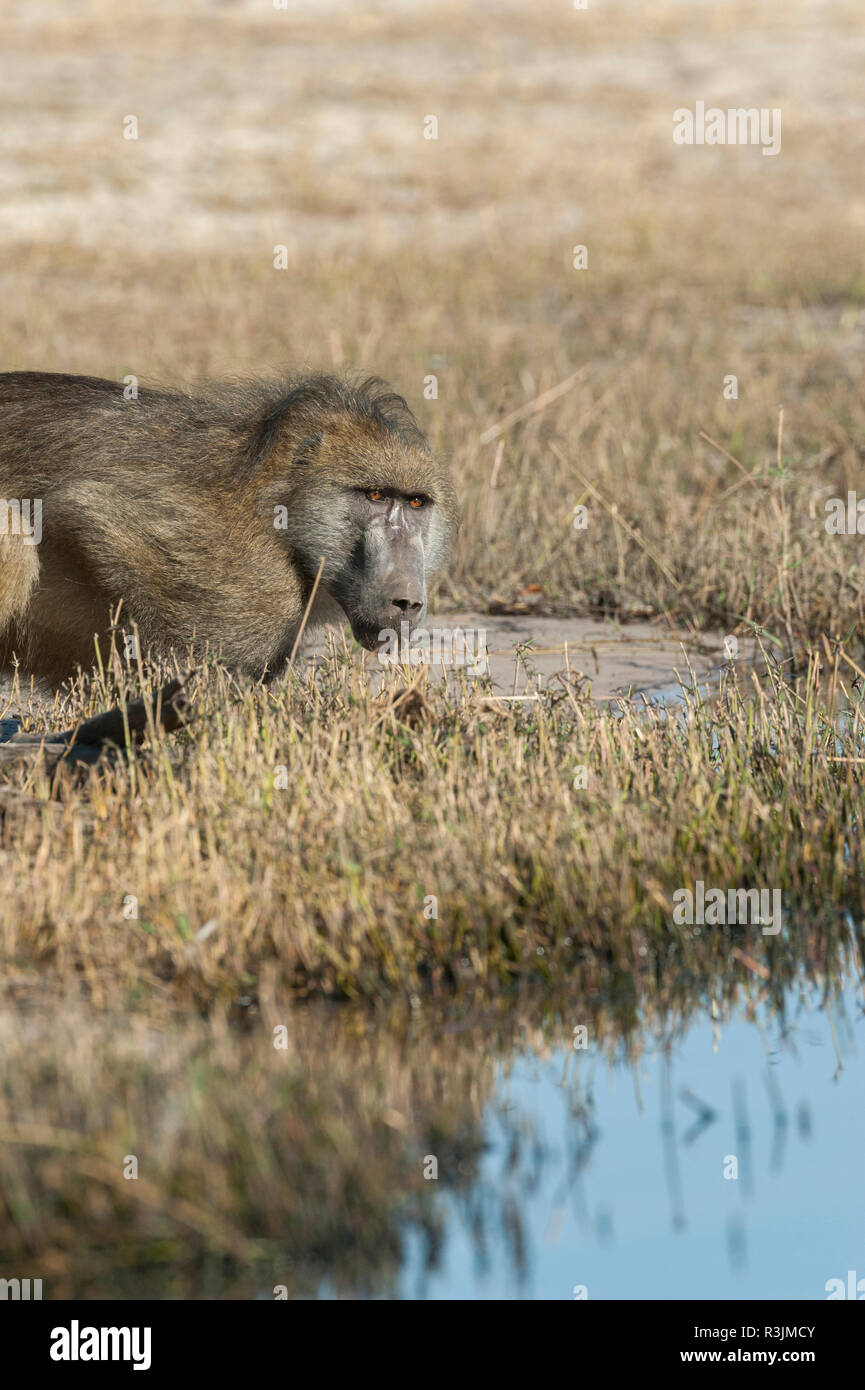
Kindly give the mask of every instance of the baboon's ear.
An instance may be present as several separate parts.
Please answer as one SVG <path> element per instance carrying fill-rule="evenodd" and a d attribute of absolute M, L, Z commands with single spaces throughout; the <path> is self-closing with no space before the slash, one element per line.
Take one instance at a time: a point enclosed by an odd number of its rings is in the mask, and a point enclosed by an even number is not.
<path fill-rule="evenodd" d="M 266 411 L 253 425 L 242 466 L 244 473 L 251 474 L 269 458 L 283 436 L 285 423 L 295 409 L 303 407 L 311 393 L 308 385 L 297 388 L 269 407 Z M 295 462 L 312 461 L 322 436 L 319 431 L 306 437 L 295 453 Z"/>
<path fill-rule="evenodd" d="M 299 445 L 294 455 L 293 465 L 307 465 L 315 462 L 323 436 L 322 431 L 317 431 L 305 437 Z"/>

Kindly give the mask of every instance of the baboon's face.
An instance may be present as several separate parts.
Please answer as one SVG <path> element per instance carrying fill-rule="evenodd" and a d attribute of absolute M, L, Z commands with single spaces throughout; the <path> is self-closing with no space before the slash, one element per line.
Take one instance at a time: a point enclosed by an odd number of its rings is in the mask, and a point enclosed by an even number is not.
<path fill-rule="evenodd" d="M 343 453 L 328 464 L 321 459 L 300 465 L 305 475 L 300 486 L 293 490 L 290 543 L 308 582 L 314 578 L 324 557 L 320 588 L 344 610 L 356 640 L 369 650 L 377 650 L 387 638 L 387 629 L 400 633 L 401 623 L 418 626 L 426 620 L 429 577 L 445 563 L 456 522 L 456 510 L 449 478 L 424 451 L 390 449 L 368 450 L 348 460 Z"/>
<path fill-rule="evenodd" d="M 385 639 L 385 628 L 398 631 L 405 621 L 411 628 L 424 622 L 427 610 L 427 571 L 433 546 L 435 526 L 435 502 L 425 493 L 407 494 L 380 486 L 348 493 L 343 517 L 352 539 L 351 548 L 339 570 L 331 575 L 327 588 L 346 613 L 356 640 L 369 650 L 376 650 Z"/>

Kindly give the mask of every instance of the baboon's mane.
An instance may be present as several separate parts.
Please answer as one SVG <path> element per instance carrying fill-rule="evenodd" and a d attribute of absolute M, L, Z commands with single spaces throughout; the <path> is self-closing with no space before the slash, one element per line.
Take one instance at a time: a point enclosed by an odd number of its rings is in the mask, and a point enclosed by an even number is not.
<path fill-rule="evenodd" d="M 318 374 L 301 380 L 275 399 L 269 400 L 258 421 L 242 464 L 243 472 L 252 472 L 266 460 L 277 443 L 283 425 L 292 415 L 299 414 L 312 435 L 324 428 L 334 414 L 346 414 L 355 418 L 374 422 L 406 442 L 428 451 L 427 441 L 406 401 L 380 378 L 371 376 L 357 383 L 330 375 Z"/>

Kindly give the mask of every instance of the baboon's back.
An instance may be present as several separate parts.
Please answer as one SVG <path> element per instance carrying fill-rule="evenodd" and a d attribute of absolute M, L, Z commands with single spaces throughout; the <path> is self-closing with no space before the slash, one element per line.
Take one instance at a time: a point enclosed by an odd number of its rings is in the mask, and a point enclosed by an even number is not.
<path fill-rule="evenodd" d="M 189 393 L 146 389 L 124 394 L 124 384 L 91 377 L 22 372 L 0 374 L 0 499 L 39 499 L 44 529 L 38 549 L 10 536 L 0 548 L 0 666 L 19 654 L 30 670 L 58 680 L 76 665 L 92 663 L 94 633 L 105 633 L 109 615 L 122 599 L 124 620 L 136 622 L 145 648 L 183 647 L 194 641 L 222 650 L 234 664 L 257 671 L 279 650 L 302 602 L 302 585 L 274 528 L 263 525 L 260 499 L 244 490 L 237 472 L 258 406 L 255 391 L 230 387 Z"/>

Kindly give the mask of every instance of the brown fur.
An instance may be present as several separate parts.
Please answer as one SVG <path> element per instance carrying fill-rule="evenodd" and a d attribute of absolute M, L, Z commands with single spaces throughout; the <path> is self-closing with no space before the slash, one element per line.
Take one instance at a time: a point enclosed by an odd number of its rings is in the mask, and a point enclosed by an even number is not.
<path fill-rule="evenodd" d="M 93 662 L 95 635 L 105 642 L 111 610 L 123 600 L 121 627 L 137 623 L 143 651 L 206 646 L 235 666 L 254 674 L 276 670 L 292 647 L 321 555 L 325 557 L 324 595 L 331 575 L 346 574 L 350 499 L 359 489 L 387 487 L 425 495 L 430 501 L 425 553 L 430 571 L 444 560 L 456 522 L 455 500 L 447 472 L 433 457 L 405 402 L 373 378 L 359 385 L 327 376 L 301 378 L 278 385 L 253 383 L 206 389 L 196 394 L 142 388 L 137 400 L 125 400 L 122 385 L 99 379 L 37 373 L 0 374 L 0 499 L 42 499 L 42 541 L 38 547 L 24 546 L 20 536 L 0 535 L 0 668 L 17 658 L 27 671 L 55 682 Z M 273 528 L 276 506 L 287 507 L 287 530 Z"/>

